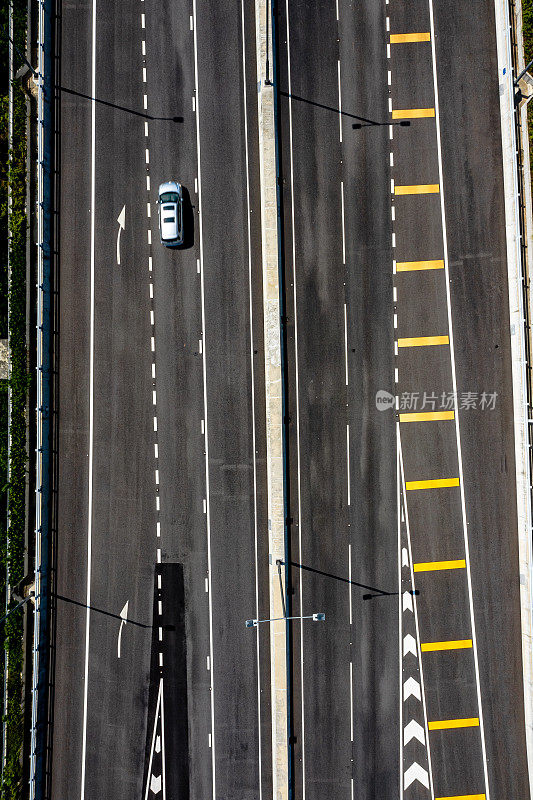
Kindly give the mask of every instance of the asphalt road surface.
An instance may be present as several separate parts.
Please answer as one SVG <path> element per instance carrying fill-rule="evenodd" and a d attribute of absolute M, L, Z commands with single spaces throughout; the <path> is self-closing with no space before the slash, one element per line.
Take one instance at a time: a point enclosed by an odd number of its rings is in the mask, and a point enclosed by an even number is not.
<path fill-rule="evenodd" d="M 257 798 L 271 781 L 268 625 L 253 633 L 244 629 L 245 618 L 268 615 L 267 544 L 256 535 L 265 524 L 264 407 L 254 399 L 263 396 L 262 319 L 258 177 L 254 18 L 241 2 L 95 3 L 62 4 L 60 54 L 60 179 L 57 206 L 61 217 L 57 279 L 60 327 L 56 361 L 59 372 L 59 486 L 55 553 L 57 606 L 55 643 L 54 728 L 51 795 L 55 798 L 147 798 L 160 796 Z M 186 189 L 186 244 L 177 251 L 159 245 L 156 201 L 159 182 L 179 179 Z M 158 588 L 156 580 L 172 564 L 182 593 Z M 160 600 L 170 621 L 156 626 L 154 603 Z M 154 729 L 166 744 L 153 761 Z M 187 739 L 175 757 L 177 724 Z M 165 674 L 159 702 L 159 653 Z"/>
<path fill-rule="evenodd" d="M 523 706 L 509 327 L 497 69 L 493 6 L 485 1 L 473 5 L 386 2 L 374 4 L 287 2 L 278 4 L 280 99 L 290 418 L 290 501 L 293 614 L 326 611 L 326 626 L 293 626 L 293 740 L 295 797 L 319 798 L 330 792 L 346 798 L 525 797 L 528 793 Z M 483 109 L 472 99 L 483 96 Z"/>

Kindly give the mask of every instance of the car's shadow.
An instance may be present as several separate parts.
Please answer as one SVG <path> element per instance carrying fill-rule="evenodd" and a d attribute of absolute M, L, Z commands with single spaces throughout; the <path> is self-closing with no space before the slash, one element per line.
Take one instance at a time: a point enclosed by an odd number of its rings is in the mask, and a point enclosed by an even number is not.
<path fill-rule="evenodd" d="M 182 185 L 182 202 L 183 224 L 183 231 L 184 235 L 183 244 L 177 249 L 182 250 L 191 249 L 194 245 L 194 232 L 195 226 L 194 211 L 188 189 Z"/>

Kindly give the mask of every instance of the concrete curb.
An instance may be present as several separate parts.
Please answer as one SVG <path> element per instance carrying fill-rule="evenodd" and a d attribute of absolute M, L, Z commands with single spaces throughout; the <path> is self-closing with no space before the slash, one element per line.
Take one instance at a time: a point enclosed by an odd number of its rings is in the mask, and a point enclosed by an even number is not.
<path fill-rule="evenodd" d="M 273 64 L 269 19 L 270 7 L 269 0 L 255 0 L 256 44 L 258 87 L 258 112 L 261 201 L 263 297 L 265 348 L 265 372 L 267 471 L 269 546 L 270 559 L 269 574 L 270 618 L 280 620 L 271 624 L 270 649 L 271 671 L 273 800 L 285 800 L 288 796 L 287 684 L 286 641 L 286 625 L 276 563 L 285 560 L 284 482 L 283 447 L 283 395 L 281 353 L 279 265 L 277 205 L 274 87 L 266 83 L 267 49 L 269 64 Z"/>
<path fill-rule="evenodd" d="M 524 702 L 527 753 L 530 782 L 530 795 L 533 799 L 533 696 L 532 603 L 533 596 L 532 557 L 531 477 L 529 455 L 528 404 L 526 350 L 526 310 L 524 306 L 522 283 L 528 276 L 522 274 L 518 165 L 517 160 L 519 144 L 516 140 L 514 101 L 514 77 L 511 44 L 510 8 L 507 0 L 495 0 L 495 12 L 499 81 L 505 208 L 512 367 L 518 525 Z M 529 157 L 523 167 L 527 175 L 526 190 L 527 217 L 531 220 L 531 206 L 529 170 Z M 520 22 L 516 27 L 519 35 L 519 59 L 523 59 Z M 521 18 L 521 6 L 519 1 L 517 18 Z"/>

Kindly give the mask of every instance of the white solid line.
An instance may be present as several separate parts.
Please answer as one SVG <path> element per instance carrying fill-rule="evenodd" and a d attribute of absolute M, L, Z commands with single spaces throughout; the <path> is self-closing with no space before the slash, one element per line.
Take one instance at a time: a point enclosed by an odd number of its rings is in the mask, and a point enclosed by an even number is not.
<path fill-rule="evenodd" d="M 205 296 L 203 259 L 203 224 L 202 209 L 201 168 L 200 119 L 198 79 L 197 9 L 197 0 L 193 0 L 195 89 L 197 102 L 196 125 L 196 137 L 198 168 L 198 206 L 200 263 L 201 303 L 202 327 L 205 337 L 206 333 Z M 205 454 L 205 476 L 207 501 L 209 501 L 210 494 L 209 471 L 209 444 L 208 429 L 206 346 L 204 346 L 202 362 L 203 368 L 203 393 L 205 428 L 204 444 Z M 211 566 L 211 534 L 209 502 L 207 502 L 207 514 L 206 518 L 209 594 L 209 636 L 211 661 L 213 665 L 213 618 L 211 580 L 212 571 Z M 210 673 L 210 702 L 211 728 L 213 732 L 212 763 L 212 794 L 213 800 L 217 800 L 216 783 L 216 773 L 215 740 L 214 736 L 215 726 L 214 703 L 215 699 L 214 677 L 214 668 Z"/>
<path fill-rule="evenodd" d="M 341 206 L 342 228 L 342 244 L 343 264 L 347 263 L 346 262 L 345 243 L 345 223 L 344 200 L 344 184 L 341 180 Z"/>
<path fill-rule="evenodd" d="M 161 549 L 157 549 L 157 563 L 161 563 Z"/>
<path fill-rule="evenodd" d="M 149 202 L 147 202 L 147 217 L 150 218 L 151 216 L 151 207 Z"/>
<path fill-rule="evenodd" d="M 153 390 L 153 404 L 155 407 L 156 403 L 156 392 L 157 391 Z"/>
<path fill-rule="evenodd" d="M 341 69 L 340 60 L 338 60 L 338 93 L 339 101 L 338 99 L 339 105 L 339 132 L 340 142 L 342 143 L 343 139 L 342 138 L 342 108 L 341 85 Z"/>
<path fill-rule="evenodd" d="M 399 795 L 400 800 L 404 799 L 403 786 L 403 699 L 402 687 L 403 681 L 402 644 L 403 640 L 402 619 L 402 604 L 401 600 L 402 588 L 401 569 L 402 571 L 401 556 L 401 536 L 400 513 L 401 494 L 400 487 L 401 478 L 400 473 L 400 465 L 399 442 L 397 438 L 396 447 L 397 452 L 396 463 L 397 503 L 397 549 L 398 571 L 398 651 L 399 665 L 398 669 L 399 681 L 399 781 L 400 790 Z M 395 367 L 395 381 L 397 382 L 398 369 Z"/>
<path fill-rule="evenodd" d="M 349 666 L 350 693 L 350 726 L 351 742 L 353 742 L 354 736 L 354 730 L 353 707 L 353 665 L 351 660 Z"/>
<path fill-rule="evenodd" d="M 158 627 L 158 637 L 159 641 L 162 641 L 163 634 L 162 629 L 162 627 Z"/>
<path fill-rule="evenodd" d="M 146 175 L 146 190 L 149 191 L 150 191 L 150 176 L 148 175 Z"/>
<path fill-rule="evenodd" d="M 155 471 L 155 480 L 156 486 L 159 486 L 159 471 L 157 468 Z"/>
<path fill-rule="evenodd" d="M 286 0 L 286 29 L 287 51 L 287 74 L 289 102 L 289 133 L 290 155 L 291 203 L 292 273 L 293 272 L 295 370 L 296 427 L 297 453 L 297 486 L 298 508 L 298 549 L 299 563 L 303 563 L 302 550 L 301 478 L 300 419 L 299 394 L 298 320 L 297 303 L 295 224 L 294 175 L 293 134 L 292 101 L 291 93 L 292 89 L 290 44 L 289 0 Z M 301 759 L 302 781 L 302 800 L 306 798 L 305 724 L 304 687 L 304 651 L 303 624 L 300 624 L 300 658 L 301 724 Z M 301 615 L 303 612 L 303 582 L 300 578 L 299 604 Z"/>
<path fill-rule="evenodd" d="M 399 420 L 396 423 L 396 432 L 400 471 L 400 476 L 403 500 L 403 506 L 405 509 L 405 522 L 410 565 L 411 585 L 413 596 L 418 661 L 420 674 L 420 680 L 422 691 L 422 697 L 425 733 L 427 745 L 428 768 L 430 781 L 431 800 L 435 798 L 434 792 L 432 768 L 431 751 L 428 733 L 428 727 L 423 665 L 421 656 L 419 627 L 417 605 L 417 597 L 415 593 L 415 587 L 411 541 L 410 533 L 409 516 L 406 498 L 405 480 L 400 428 Z M 401 603 L 401 591 L 398 592 L 399 604 Z M 400 728 L 400 737 L 402 734 L 402 728 Z M 400 697 L 402 697 L 401 687 L 400 689 Z M 400 644 L 400 654 L 402 652 Z"/>
<path fill-rule="evenodd" d="M 345 383 L 347 387 L 349 382 L 348 365 L 348 360 L 347 337 L 347 307 L 345 302 L 344 307 L 344 333 L 345 355 Z"/>
<path fill-rule="evenodd" d="M 156 443 L 154 443 L 154 451 L 155 459 L 158 459 L 158 444 Z"/>
<path fill-rule="evenodd" d="M 157 432 L 157 416 L 154 416 L 153 421 L 154 432 Z"/>
<path fill-rule="evenodd" d="M 154 326 L 155 319 L 154 318 L 154 312 L 152 308 L 150 311 L 150 322 L 151 326 Z"/>
<path fill-rule="evenodd" d="M 89 373 L 89 415 L 88 494 L 87 549 L 85 640 L 84 683 L 83 698 L 83 718 L 80 799 L 84 800 L 85 795 L 88 694 L 91 589 L 92 555 L 92 510 L 93 488 L 93 450 L 94 428 L 94 347 L 95 337 L 94 333 L 95 315 L 95 216 L 96 206 L 95 191 L 96 99 L 96 0 L 92 3 L 91 100 L 91 197 L 90 201 L 91 215 L 90 242 L 90 350 Z"/>
<path fill-rule="evenodd" d="M 258 563 L 257 496 L 256 436 L 254 352 L 254 338 L 252 292 L 252 271 L 251 226 L 248 135 L 247 111 L 246 71 L 245 41 L 246 43 L 245 29 L 244 0 L 242 0 L 241 5 L 243 83 L 243 107 L 246 174 L 247 223 L 248 265 L 249 310 L 250 322 L 250 357 L 251 373 L 250 380 L 252 420 L 252 451 L 254 455 L 253 463 L 254 501 L 254 546 L 255 568 L 255 595 L 256 617 L 259 617 L 259 586 Z M 258 717 L 258 799 L 262 800 L 262 759 L 261 714 L 261 672 L 259 631 L 256 626 L 257 699 Z"/>
<path fill-rule="evenodd" d="M 143 82 L 146 83 L 146 67 L 143 67 Z"/>
<path fill-rule="evenodd" d="M 455 360 L 453 324 L 452 320 L 450 286 L 446 219 L 440 124 L 439 95 L 438 89 L 434 21 L 433 0 L 429 0 L 431 45 L 433 70 L 434 97 L 440 191 L 441 216 L 444 250 L 444 259 L 449 337 L 449 350 L 451 363 L 452 381 L 452 388 L 454 395 L 455 426 L 457 447 L 463 533 L 465 553 L 469 603 L 478 707 L 479 725 L 481 739 L 486 800 L 490 800 L 490 793 L 481 692 L 473 596 L 470 561 L 469 542 L 467 524 L 462 455 L 457 398 L 457 386 Z"/>
<path fill-rule="evenodd" d="M 152 261 L 152 256 L 149 256 L 148 260 L 149 270 L 151 273 L 152 271 L 152 266 L 153 268 Z"/>
<path fill-rule="evenodd" d="M 142 55 L 145 56 L 146 56 L 146 42 L 144 39 L 142 42 Z"/>
<path fill-rule="evenodd" d="M 352 610 L 352 589 L 351 585 L 352 575 L 352 554 L 351 543 L 348 546 L 348 578 L 350 582 L 349 585 L 349 623 L 351 626 L 353 621 Z"/>
<path fill-rule="evenodd" d="M 145 13 L 141 14 L 141 25 L 142 29 L 145 29 Z"/>
<path fill-rule="evenodd" d="M 158 521 L 156 524 L 156 535 L 159 539 L 161 535 L 161 523 Z"/>
<path fill-rule="evenodd" d="M 350 443 L 349 430 L 349 426 L 347 423 L 346 430 L 347 452 L 347 505 L 350 506 L 351 495 L 350 494 Z"/>
<path fill-rule="evenodd" d="M 143 102 L 144 110 L 148 109 L 147 108 L 147 104 L 148 102 L 147 98 L 147 94 L 144 94 L 143 97 Z"/>

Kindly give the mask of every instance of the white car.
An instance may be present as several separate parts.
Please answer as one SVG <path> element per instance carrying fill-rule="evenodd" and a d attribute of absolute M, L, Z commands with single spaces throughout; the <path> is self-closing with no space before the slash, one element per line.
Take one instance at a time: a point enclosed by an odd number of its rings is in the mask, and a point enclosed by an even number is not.
<path fill-rule="evenodd" d="M 183 244 L 183 196 L 181 184 L 175 181 L 170 181 L 160 185 L 158 192 L 159 218 L 160 239 L 162 244 L 168 247 L 176 247 Z"/>

